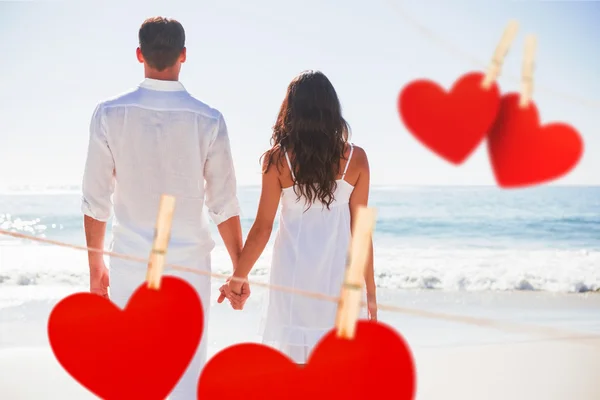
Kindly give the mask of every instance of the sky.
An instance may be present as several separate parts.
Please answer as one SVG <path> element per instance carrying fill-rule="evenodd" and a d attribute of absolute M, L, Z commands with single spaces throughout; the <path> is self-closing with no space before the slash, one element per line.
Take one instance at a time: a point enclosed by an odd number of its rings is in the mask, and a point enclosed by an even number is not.
<path fill-rule="evenodd" d="M 582 135 L 585 145 L 584 156 L 576 169 L 556 184 L 600 185 L 600 135 L 599 131 L 600 113 L 600 49 L 596 41 L 600 34 L 600 2 L 584 2 L 420 0 L 326 0 L 255 0 L 85 2 L 74 2 L 0 2 L 0 185 L 31 184 L 80 184 L 85 161 L 90 117 L 97 103 L 135 87 L 143 78 L 143 68 L 135 58 L 138 28 L 146 17 L 160 15 L 177 18 L 186 28 L 188 56 L 180 80 L 193 95 L 222 112 L 228 124 L 239 185 L 260 183 L 259 157 L 268 147 L 273 123 L 288 84 L 295 75 L 306 69 L 320 69 L 330 78 L 341 100 L 344 114 L 352 129 L 352 141 L 368 151 L 373 185 L 495 185 L 485 145 L 480 147 L 461 167 L 453 166 L 428 151 L 404 129 L 397 111 L 397 98 L 402 87 L 414 79 L 429 78 L 447 87 L 460 75 L 487 67 L 508 20 L 515 18 L 520 22 L 520 31 L 508 55 L 499 82 L 503 92 L 518 91 L 525 34 L 535 33 L 538 37 L 533 95 L 543 122 L 560 121 L 572 124 Z M 411 24 L 414 19 L 434 33 L 433 38 Z"/>

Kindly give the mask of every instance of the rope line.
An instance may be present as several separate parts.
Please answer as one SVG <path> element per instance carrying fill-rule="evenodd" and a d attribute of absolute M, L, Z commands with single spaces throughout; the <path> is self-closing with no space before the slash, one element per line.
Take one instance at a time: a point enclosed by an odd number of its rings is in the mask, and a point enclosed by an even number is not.
<path fill-rule="evenodd" d="M 558 340 L 562 341 L 570 340 L 600 348 L 600 335 L 591 335 L 587 333 L 582 333 L 541 326 L 529 325 L 484 318 L 450 314 L 414 308 L 396 306 L 396 305 L 377 303 L 378 310 L 393 312 L 411 316 L 445 321 L 475 326 L 482 328 L 490 328 L 506 332 L 515 333 L 537 334 L 543 336 L 545 341 Z M 0 234 L 16 238 L 68 248 L 90 252 L 99 253 L 113 257 L 136 262 L 147 263 L 149 259 L 78 245 L 72 244 L 50 239 L 37 237 L 21 233 L 0 229 Z M 245 279 L 234 278 L 239 281 L 262 287 L 304 296 L 307 297 L 336 303 L 340 304 L 340 298 L 320 293 Z M 229 279 L 231 275 L 210 272 L 174 264 L 165 264 L 165 269 L 177 270 L 222 279 Z M 368 304 L 363 301 L 360 305 L 365 308 Z"/>
<path fill-rule="evenodd" d="M 488 63 L 483 62 L 479 59 L 466 52 L 459 47 L 444 38 L 433 30 L 429 28 L 411 15 L 397 3 L 399 1 L 385 0 L 397 14 L 408 23 L 423 36 L 427 37 L 430 41 L 434 42 L 449 53 L 456 57 L 466 60 L 474 66 L 485 71 L 488 67 Z M 600 100 L 591 99 L 558 91 L 550 87 L 536 84 L 536 92 L 546 93 L 555 97 L 592 108 L 600 108 Z M 521 82 L 521 76 L 517 75 L 501 73 L 501 76 L 517 83 Z"/>

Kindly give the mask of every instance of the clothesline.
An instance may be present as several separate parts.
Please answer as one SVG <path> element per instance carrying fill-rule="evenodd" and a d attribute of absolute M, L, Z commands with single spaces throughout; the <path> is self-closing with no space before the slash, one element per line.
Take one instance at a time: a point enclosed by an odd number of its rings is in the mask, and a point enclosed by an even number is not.
<path fill-rule="evenodd" d="M 488 66 L 488 62 L 484 62 L 468 53 L 458 46 L 448 40 L 423 24 L 411 15 L 399 5 L 399 1 L 390 0 L 386 0 L 394 11 L 403 19 L 411 25 L 424 36 L 456 57 L 466 60 L 475 67 L 485 70 Z M 593 108 L 600 108 L 600 100 L 591 99 L 562 92 L 546 86 L 540 85 L 536 83 L 536 91 L 554 96 L 578 104 Z M 500 77 L 505 77 L 519 84 L 523 78 L 519 75 L 507 74 L 503 72 Z"/>
<path fill-rule="evenodd" d="M 594 346 L 600 346 L 600 335 L 593 335 L 547 327 L 521 324 L 484 318 L 456 315 L 414 308 L 385 304 L 377 304 L 378 310 L 393 312 L 417 317 L 441 320 L 486 328 L 490 328 L 506 332 L 517 333 L 534 334 L 542 336 L 545 341 L 557 340 L 564 341 L 573 341 Z M 73 244 L 0 229 L 0 234 L 16 238 L 73 249 L 99 253 L 121 259 L 143 263 L 147 263 L 148 259 Z M 319 293 L 289 287 L 270 284 L 251 280 L 246 280 L 249 284 L 321 300 L 339 303 L 340 298 Z M 221 274 L 173 264 L 165 264 L 165 269 L 177 270 L 226 280 L 230 275 Z M 363 302 L 361 306 L 366 307 L 367 304 Z"/>

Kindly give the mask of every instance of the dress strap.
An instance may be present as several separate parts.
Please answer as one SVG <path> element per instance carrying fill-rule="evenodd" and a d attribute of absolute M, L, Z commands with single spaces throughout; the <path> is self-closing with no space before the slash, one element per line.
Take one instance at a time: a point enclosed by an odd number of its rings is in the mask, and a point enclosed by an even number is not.
<path fill-rule="evenodd" d="M 295 182 L 295 175 L 293 171 L 290 159 L 286 149 L 284 147 L 283 149 L 291 174 L 292 178 Z"/>
<path fill-rule="evenodd" d="M 350 147 L 350 151 L 348 159 L 344 170 L 341 178 L 344 179 L 348 169 L 353 153 L 353 150 L 354 148 L 352 143 L 349 143 Z M 286 154 L 287 156 L 287 153 Z"/>

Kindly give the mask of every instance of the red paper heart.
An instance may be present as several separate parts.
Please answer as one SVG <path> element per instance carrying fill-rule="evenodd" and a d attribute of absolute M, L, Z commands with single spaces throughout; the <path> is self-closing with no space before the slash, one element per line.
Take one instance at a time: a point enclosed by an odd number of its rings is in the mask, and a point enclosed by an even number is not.
<path fill-rule="evenodd" d="M 583 142 L 578 132 L 572 127 L 563 123 L 554 123 L 540 126 L 539 114 L 536 106 L 532 101 L 527 108 L 519 108 L 519 93 L 511 93 L 502 98 L 498 117 L 490 132 L 488 139 L 488 150 L 496 179 L 499 185 L 504 188 L 513 188 L 540 184 L 563 176 L 576 166 L 583 154 Z"/>
<path fill-rule="evenodd" d="M 133 294 L 123 311 L 107 299 L 88 293 L 79 293 L 66 297 L 55 306 L 49 317 L 48 332 L 51 347 L 58 361 L 73 378 L 96 395 L 105 400 L 123 400 L 128 399 L 165 400 L 183 374 L 198 347 L 203 330 L 203 311 L 200 299 L 192 286 L 179 278 L 164 276 L 160 290 L 148 289 L 146 284 L 141 285 Z"/>
<path fill-rule="evenodd" d="M 335 331 L 331 331 L 324 337 L 311 354 L 306 367 L 299 367 L 281 353 L 263 345 L 246 343 L 229 347 L 214 356 L 207 364 L 200 378 L 198 386 L 198 399 L 236 400 L 241 399 L 287 399 L 292 400 L 389 398 L 403 400 L 410 400 L 414 398 L 416 390 L 416 378 L 413 359 L 408 345 L 395 331 L 383 324 L 363 321 L 359 321 L 355 338 L 351 340 L 337 339 Z"/>
<path fill-rule="evenodd" d="M 453 85 L 449 93 L 435 82 L 427 80 L 420 80 L 414 81 L 402 90 L 398 99 L 398 108 L 402 121 L 411 134 L 432 151 L 449 162 L 458 165 L 465 161 L 470 154 L 474 151 L 484 138 L 496 117 L 500 102 L 500 90 L 495 82 L 487 91 L 480 86 L 484 77 L 483 73 L 470 73 L 462 76 Z"/>

